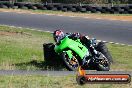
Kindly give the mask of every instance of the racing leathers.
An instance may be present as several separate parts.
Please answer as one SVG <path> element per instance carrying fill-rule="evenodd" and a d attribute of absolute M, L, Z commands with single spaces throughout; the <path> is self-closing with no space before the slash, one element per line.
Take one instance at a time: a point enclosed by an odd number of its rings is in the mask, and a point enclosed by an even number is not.
<path fill-rule="evenodd" d="M 94 46 L 96 42 L 95 43 L 96 40 L 95 39 L 91 39 L 87 36 L 84 36 L 79 33 L 67 33 L 65 34 L 69 36 L 69 38 L 70 38 L 74 40 L 74 39 L 78 39 L 79 38 L 82 44 L 85 44 L 86 46 L 90 51 L 92 55 L 93 57 L 94 55 L 94 59 L 95 58 L 99 56 L 99 52 L 97 52 L 95 48 L 94 47 Z M 82 64 L 85 65 L 89 63 L 88 60 L 91 58 L 87 56 L 83 59 L 83 60 Z"/>

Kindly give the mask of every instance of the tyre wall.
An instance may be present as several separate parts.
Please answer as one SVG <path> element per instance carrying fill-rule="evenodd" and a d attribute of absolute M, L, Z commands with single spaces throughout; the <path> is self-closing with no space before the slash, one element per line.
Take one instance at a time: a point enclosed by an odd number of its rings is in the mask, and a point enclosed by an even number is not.
<path fill-rule="evenodd" d="M 90 13 L 102 13 L 117 14 L 132 14 L 132 5 L 120 6 L 96 6 L 86 5 L 82 6 L 76 5 L 72 5 L 68 4 L 70 5 L 66 4 L 68 5 L 60 4 L 47 4 L 49 5 L 41 4 L 35 4 L 27 3 L 29 4 L 25 3 L 13 3 L 15 4 L 7 3 L 0 3 L 0 8 L 9 8 L 18 9 L 16 8 L 23 9 L 27 9 L 38 10 L 36 9 L 41 10 L 47 10 L 60 11 L 69 12 L 67 11 L 75 12 Z"/>

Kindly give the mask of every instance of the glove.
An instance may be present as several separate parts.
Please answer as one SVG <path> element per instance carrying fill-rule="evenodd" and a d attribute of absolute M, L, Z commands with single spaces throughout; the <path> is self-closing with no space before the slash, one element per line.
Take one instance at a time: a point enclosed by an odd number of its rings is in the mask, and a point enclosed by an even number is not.
<path fill-rule="evenodd" d="M 73 33 L 72 35 L 73 39 L 77 39 L 80 38 L 80 33 Z"/>
<path fill-rule="evenodd" d="M 91 39 L 91 43 L 94 47 L 95 46 L 97 42 L 98 41 L 94 38 Z"/>

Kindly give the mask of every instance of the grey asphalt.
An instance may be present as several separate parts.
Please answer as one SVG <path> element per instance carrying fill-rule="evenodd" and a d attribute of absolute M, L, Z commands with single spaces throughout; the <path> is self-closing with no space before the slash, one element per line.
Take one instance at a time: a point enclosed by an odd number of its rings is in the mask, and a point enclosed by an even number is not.
<path fill-rule="evenodd" d="M 71 18 L 73 17 L 59 16 L 52 16 L 40 14 L 21 14 L 9 12 L 9 13 L 4 12 L 0 12 L 0 24 L 10 25 L 15 26 L 26 27 L 31 28 L 35 28 L 46 31 L 53 31 L 57 29 L 62 29 L 66 32 L 79 32 L 91 36 L 89 37 L 94 37 L 100 40 L 112 42 L 116 42 L 120 43 L 127 44 L 131 45 L 132 43 L 132 22 L 115 21 L 105 20 L 89 19 L 77 17 Z"/>
<path fill-rule="evenodd" d="M 0 76 L 9 75 L 37 75 L 52 76 L 73 76 L 77 74 L 77 72 L 71 71 L 32 71 L 18 70 L 0 70 Z M 132 71 L 86 71 L 86 74 L 128 74 L 132 76 Z"/>
<path fill-rule="evenodd" d="M 31 14 L 21 14 L 9 12 L 9 13 L 4 12 L 0 12 L 0 24 L 15 26 L 21 27 L 36 28 L 40 30 L 49 31 L 53 31 L 57 29 L 62 29 L 66 32 L 78 32 L 83 33 L 90 36 L 90 37 L 94 37 L 98 39 L 106 41 L 122 43 L 127 44 L 132 44 L 132 22 L 113 21 L 107 20 L 88 19 L 78 17 L 74 18 L 63 16 L 62 17 L 58 16 L 54 16 Z M 0 70 L 0 75 L 54 75 L 58 76 L 73 75 L 75 74 L 75 72 L 65 71 L 32 71 L 14 70 Z M 101 72 L 88 71 L 89 74 L 94 74 L 101 73 L 105 74 L 109 73 L 114 74 L 112 73 L 123 74 L 131 74 L 132 76 L 132 72 L 119 71 Z"/>

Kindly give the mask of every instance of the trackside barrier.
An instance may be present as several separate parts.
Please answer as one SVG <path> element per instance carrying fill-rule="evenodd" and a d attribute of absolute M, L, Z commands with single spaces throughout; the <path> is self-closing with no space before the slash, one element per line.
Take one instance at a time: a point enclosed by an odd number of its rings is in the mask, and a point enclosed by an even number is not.
<path fill-rule="evenodd" d="M 23 9 L 29 9 L 38 10 L 36 9 L 42 10 L 46 10 L 61 11 L 67 12 L 70 11 L 75 12 L 79 12 L 88 13 L 86 12 L 91 13 L 105 13 L 116 14 L 114 13 L 119 14 L 132 14 L 132 5 L 117 5 L 119 6 L 115 5 L 114 6 L 106 5 L 101 5 L 103 6 L 95 5 L 85 5 L 81 6 L 76 4 L 59 4 L 61 3 L 57 4 L 43 4 L 33 3 L 35 4 L 29 3 L 15 3 L 13 4 L 9 3 L 5 2 L 7 3 L 0 3 L 0 8 L 13 8 L 18 9 L 16 8 Z"/>

